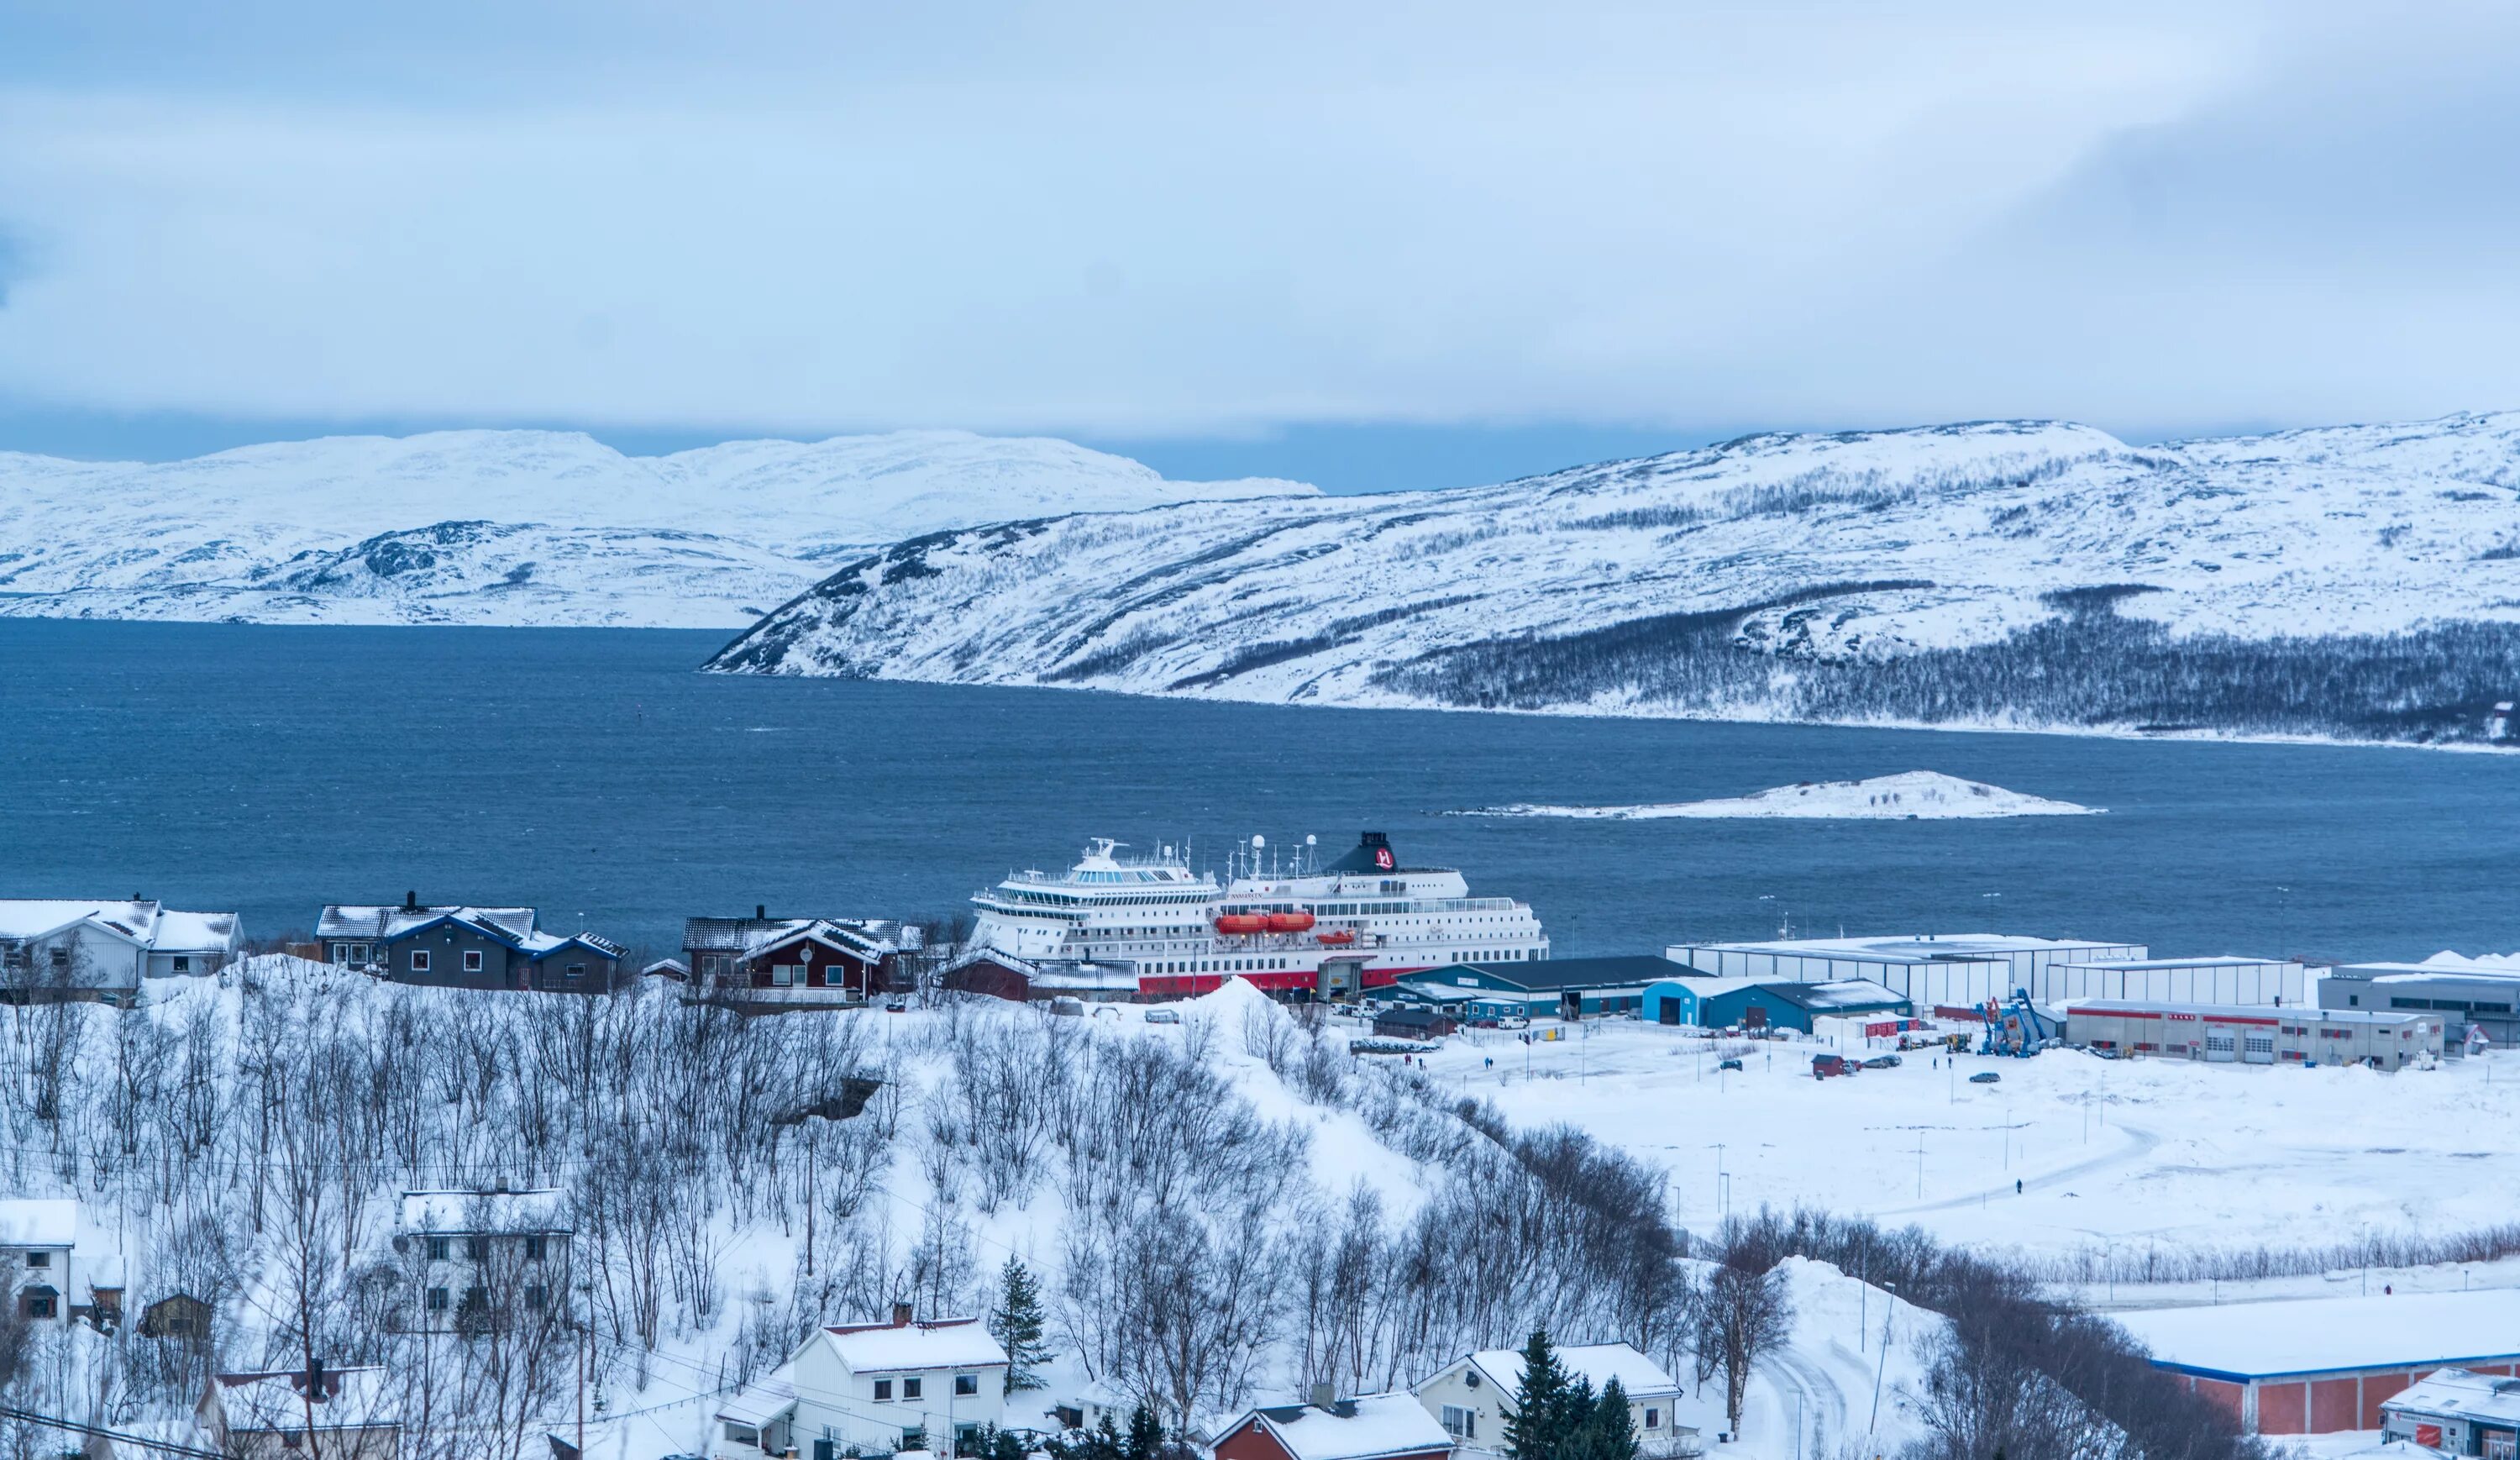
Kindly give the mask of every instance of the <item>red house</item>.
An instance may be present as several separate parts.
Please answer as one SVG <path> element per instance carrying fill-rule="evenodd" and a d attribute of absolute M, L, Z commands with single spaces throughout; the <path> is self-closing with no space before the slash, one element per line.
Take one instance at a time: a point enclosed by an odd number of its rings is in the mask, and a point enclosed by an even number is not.
<path fill-rule="evenodd" d="M 758 908 L 754 918 L 695 918 L 687 920 L 684 949 L 694 990 L 742 1002 L 821 1005 L 860 1002 L 902 985 L 901 955 L 922 945 L 918 930 L 885 920 L 770 919 Z"/>
<path fill-rule="evenodd" d="M 1447 1460 L 1455 1439 L 1416 1396 L 1405 1392 L 1332 1400 L 1327 1386 L 1321 1386 L 1314 1403 L 1258 1408 L 1248 1411 L 1219 1432 L 1211 1447 L 1217 1460 Z"/>

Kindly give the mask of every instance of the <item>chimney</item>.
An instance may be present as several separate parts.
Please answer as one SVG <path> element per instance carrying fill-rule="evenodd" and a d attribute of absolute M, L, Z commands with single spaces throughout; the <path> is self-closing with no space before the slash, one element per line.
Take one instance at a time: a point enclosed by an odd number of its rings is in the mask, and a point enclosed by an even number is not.
<path fill-rule="evenodd" d="M 767 921 L 766 914 L 766 904 L 756 904 L 755 921 Z"/>
<path fill-rule="evenodd" d="M 897 1328 L 908 1327 L 913 1321 L 913 1305 L 907 1302 L 896 1302 L 892 1305 L 891 1318 L 891 1326 Z"/>
<path fill-rule="evenodd" d="M 416 911 L 418 907 L 416 890 L 407 890 L 404 906 L 405 911 Z"/>

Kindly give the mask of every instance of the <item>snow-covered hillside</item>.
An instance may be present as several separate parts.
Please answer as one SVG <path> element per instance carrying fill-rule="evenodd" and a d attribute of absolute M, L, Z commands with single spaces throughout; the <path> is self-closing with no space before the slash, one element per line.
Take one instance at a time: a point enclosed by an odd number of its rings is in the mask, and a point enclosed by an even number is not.
<path fill-rule="evenodd" d="M 742 626 L 807 585 L 837 558 L 896 539 L 972 524 L 1078 512 L 1126 512 L 1203 497 L 1311 494 L 1313 488 L 1282 481 L 1172 482 L 1140 463 L 1057 440 L 924 431 L 803 442 L 749 440 L 657 457 L 629 457 L 580 433 L 471 431 L 403 437 L 339 437 L 255 446 L 168 464 L 94 463 L 0 453 L 0 614 L 302 622 Z"/>
<path fill-rule="evenodd" d="M 1975 819 L 2040 815 L 2095 815 L 2099 809 L 2038 797 L 1932 771 L 1915 771 L 1860 780 L 1794 784 L 1741 797 L 1691 801 L 1623 805 L 1558 805 L 1520 803 L 1451 812 L 1464 816 L 1626 820 L 1678 818 L 1906 819 Z"/>
<path fill-rule="evenodd" d="M 1294 703 L 1493 707 L 2025 727 L 2179 728 L 2472 739 L 2520 670 L 2520 413 L 2138 448 L 2079 425 L 2015 421 L 1836 435 L 1768 435 L 1482 488 L 1368 498 L 1276 498 L 989 526 L 908 541 L 851 564 L 738 640 L 713 665 L 725 670 L 1071 686 Z"/>

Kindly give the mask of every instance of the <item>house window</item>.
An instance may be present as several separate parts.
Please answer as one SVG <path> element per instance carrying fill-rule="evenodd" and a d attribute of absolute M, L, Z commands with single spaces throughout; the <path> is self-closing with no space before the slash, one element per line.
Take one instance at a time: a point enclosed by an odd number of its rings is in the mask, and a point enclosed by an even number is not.
<path fill-rule="evenodd" d="M 904 1400 L 916 1400 L 922 1396 L 922 1379 L 916 1377 L 909 1377 L 902 1380 L 902 1396 Z"/>
<path fill-rule="evenodd" d="M 543 1261 L 546 1255 L 546 1237 L 542 1234 L 527 1234 L 523 1243 L 525 1259 L 529 1261 Z"/>
<path fill-rule="evenodd" d="M 410 952 L 409 967 L 413 973 L 427 973 L 429 969 L 430 954 L 427 949 L 415 949 Z"/>
<path fill-rule="evenodd" d="M 467 1286 L 463 1300 L 464 1308 L 468 1311 L 477 1311 L 486 1307 L 486 1292 L 481 1286 Z"/>
<path fill-rule="evenodd" d="M 449 1290 L 445 1287 L 437 1286 L 427 1289 L 426 1303 L 428 1310 L 434 1312 L 444 1312 L 449 1304 Z"/>
<path fill-rule="evenodd" d="M 27 1255 L 26 1263 L 29 1268 L 48 1268 L 51 1264 L 52 1253 L 44 1251 L 30 1251 Z"/>
<path fill-rule="evenodd" d="M 468 973 L 480 973 L 483 968 L 483 953 L 479 950 L 466 950 L 463 954 L 463 970 Z"/>
<path fill-rule="evenodd" d="M 976 1375 L 957 1375 L 954 1379 L 954 1393 L 959 1396 L 968 1396 L 978 1394 L 978 1379 Z"/>
<path fill-rule="evenodd" d="M 486 1239 L 476 1235 L 469 1235 L 464 1238 L 464 1255 L 469 1261 L 479 1261 L 486 1255 Z"/>
<path fill-rule="evenodd" d="M 25 1300 L 27 1317 L 38 1319 L 51 1319 L 57 1316 L 58 1306 L 57 1297 L 49 1293 L 30 1293 Z"/>
<path fill-rule="evenodd" d="M 548 1304 L 548 1288 L 544 1285 L 534 1284 L 525 1286 L 523 1292 L 524 1303 L 527 1308 L 536 1311 L 542 1311 Z"/>
<path fill-rule="evenodd" d="M 1658 1407 L 1649 1406 L 1644 1409 L 1644 1429 L 1651 1430 L 1659 1428 L 1660 1424 L 1660 1416 Z"/>
<path fill-rule="evenodd" d="M 874 1399 L 880 1401 L 889 1401 L 892 1397 L 892 1381 L 888 1379 L 874 1380 Z"/>
<path fill-rule="evenodd" d="M 759 1447 L 759 1435 L 754 1427 L 728 1420 L 724 1426 L 725 1438 L 732 1445 Z"/>
<path fill-rule="evenodd" d="M 67 947 L 57 946 L 49 949 L 49 961 L 52 968 L 58 970 L 66 970 L 69 963 L 69 952 Z"/>
<path fill-rule="evenodd" d="M 430 1261 L 446 1260 L 450 1255 L 450 1239 L 443 1236 L 430 1236 L 426 1239 L 427 1243 L 427 1255 Z"/>
<path fill-rule="evenodd" d="M 584 964 L 571 964 L 566 966 L 565 973 L 566 978 L 573 981 L 582 979 L 584 974 Z"/>
<path fill-rule="evenodd" d="M 925 1433 L 923 1428 L 906 1428 L 902 1433 L 901 1448 L 907 1450 L 923 1449 L 925 1445 Z"/>
<path fill-rule="evenodd" d="M 792 966 L 781 964 L 773 966 L 771 971 L 772 982 L 776 985 L 788 985 L 793 982 L 795 970 Z"/>
<path fill-rule="evenodd" d="M 1447 1404 L 1441 1406 L 1440 1422 L 1447 1432 L 1459 1438 L 1475 1438 L 1475 1429 L 1476 1409 L 1468 1407 Z"/>
<path fill-rule="evenodd" d="M 171 973 L 178 975 L 188 975 L 191 971 L 191 961 L 189 955 L 174 955 L 171 960 Z"/>

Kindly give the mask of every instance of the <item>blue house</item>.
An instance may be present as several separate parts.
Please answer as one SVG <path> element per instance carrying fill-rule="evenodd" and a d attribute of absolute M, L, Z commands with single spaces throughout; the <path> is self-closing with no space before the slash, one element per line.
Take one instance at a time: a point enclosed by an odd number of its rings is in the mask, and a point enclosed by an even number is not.
<path fill-rule="evenodd" d="M 1642 995 L 1641 1017 L 1645 1023 L 1721 1028 L 1725 1024 L 1704 1017 L 1705 1002 L 1754 986 L 1754 980 L 1694 976 L 1663 980 L 1647 986 Z"/>

